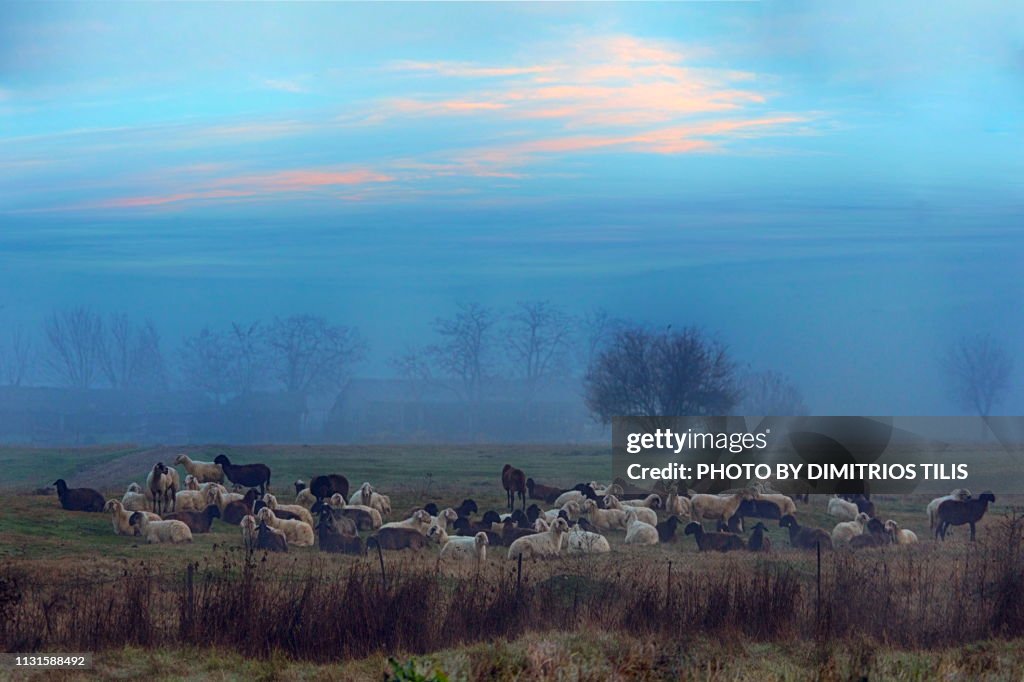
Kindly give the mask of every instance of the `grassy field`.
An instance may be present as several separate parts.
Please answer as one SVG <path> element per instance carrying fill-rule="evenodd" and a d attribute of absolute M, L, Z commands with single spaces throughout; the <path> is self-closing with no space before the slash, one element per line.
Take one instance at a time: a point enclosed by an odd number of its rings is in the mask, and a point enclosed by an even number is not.
<path fill-rule="evenodd" d="M 884 602 L 909 614 L 906 627 L 921 628 L 921 649 L 941 650 L 941 655 L 918 651 L 913 636 L 898 637 L 885 646 L 860 644 L 851 634 L 816 640 L 806 625 L 814 609 L 805 596 L 812 593 L 817 569 L 813 554 L 790 549 L 783 530 L 769 523 L 774 550 L 770 555 L 700 556 L 691 537 L 680 537 L 676 543 L 643 548 L 624 546 L 621 533 L 611 533 L 612 555 L 582 560 L 570 559 L 524 564 L 523 584 L 543 589 L 532 597 L 539 604 L 564 598 L 565 609 L 581 610 L 571 633 L 560 633 L 553 620 L 538 619 L 538 632 L 522 631 L 522 620 L 501 639 L 502 667 L 484 676 L 478 671 L 485 648 L 467 632 L 464 645 L 420 651 L 412 644 L 396 645 L 392 653 L 404 660 L 413 656 L 424 671 L 438 666 L 458 680 L 486 677 L 555 679 L 560 660 L 578 668 L 570 679 L 695 675 L 709 679 L 851 679 L 862 669 L 886 678 L 925 679 L 948 675 L 1022 680 L 1024 649 L 1017 640 L 972 644 L 972 654 L 957 653 L 941 630 L 942 618 L 965 617 L 975 585 L 965 581 L 980 568 L 964 529 L 941 545 L 929 539 L 923 496 L 883 496 L 876 499 L 881 519 L 893 518 L 922 537 L 920 546 L 839 553 L 824 565 L 827 592 L 839 605 L 849 586 L 843 581 L 865 580 L 859 595 L 869 605 L 882 598 L 871 586 L 884 578 L 890 592 L 909 584 L 906 602 Z M 434 447 L 298 446 L 149 448 L 121 446 L 75 450 L 0 449 L 0 500 L 0 569 L 42 595 L 69 582 L 105 584 L 145 570 L 177 595 L 183 585 L 187 565 L 194 562 L 199 575 L 219 575 L 236 570 L 243 554 L 239 530 L 218 522 L 189 546 L 150 546 L 113 534 L 109 515 L 63 512 L 55 496 L 35 495 L 33 490 L 63 476 L 71 486 L 90 486 L 118 499 L 129 481 L 141 482 L 154 461 L 170 462 L 178 451 L 206 461 L 222 451 L 238 462 L 263 461 L 273 469 L 273 490 L 290 500 L 291 482 L 317 473 L 341 472 L 355 485 L 367 480 L 391 495 L 396 518 L 409 507 L 429 501 L 452 505 L 472 496 L 483 510 L 505 505 L 499 471 L 505 462 L 513 463 L 541 482 L 567 487 L 580 481 L 609 479 L 611 455 L 603 449 L 556 446 L 440 446 Z M 781 575 L 804 597 L 792 613 L 793 631 L 757 631 L 736 633 L 741 646 L 726 653 L 694 631 L 683 645 L 661 626 L 640 628 L 650 636 L 630 638 L 632 621 L 620 619 L 604 627 L 599 609 L 624 606 L 635 595 L 621 590 L 630 583 L 687 590 L 739 575 L 753 582 L 719 585 L 738 613 L 748 608 L 736 594 L 759 581 Z M 175 677 L 162 662 L 195 660 L 195 676 L 226 680 L 238 675 L 288 679 L 370 679 L 388 671 L 386 655 L 371 648 L 343 664 L 326 666 L 273 654 L 251 657 L 206 648 L 196 655 L 176 646 L 163 651 L 129 647 L 104 650 L 96 659 L 100 670 L 109 675 Z M 325 555 L 312 548 L 295 548 L 287 555 L 261 559 L 264 575 L 301 582 L 303 575 L 338 576 L 351 571 L 378 572 L 377 558 Z M 482 576 L 490 585 L 509 581 L 512 568 L 501 548 L 493 548 L 484 567 L 445 572 L 451 599 Z M 419 553 L 387 553 L 385 560 L 387 574 L 437 575 L 437 549 Z M 985 547 L 1018 499 L 1001 498 L 979 527 L 979 547 Z M 830 528 L 835 520 L 825 515 L 825 497 L 813 498 L 810 504 L 798 506 L 801 523 Z M 936 608 L 923 600 L 937 582 L 964 580 L 955 600 Z M 640 594 L 633 603 L 638 611 L 660 609 L 664 598 Z M 594 602 L 612 582 L 619 603 L 603 606 Z M 888 625 L 872 620 L 860 628 L 889 639 Z M 686 603 L 680 606 L 700 615 L 707 604 Z M 654 671 L 646 661 L 663 648 Z"/>

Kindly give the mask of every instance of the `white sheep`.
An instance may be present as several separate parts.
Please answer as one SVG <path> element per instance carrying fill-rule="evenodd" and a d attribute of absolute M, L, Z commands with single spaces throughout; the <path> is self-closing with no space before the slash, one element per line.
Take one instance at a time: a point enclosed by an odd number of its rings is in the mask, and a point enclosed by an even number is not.
<path fill-rule="evenodd" d="M 360 488 L 353 494 L 348 503 L 371 507 L 377 510 L 383 516 L 389 515 L 392 511 L 390 498 L 374 490 L 369 482 L 364 482 Z"/>
<path fill-rule="evenodd" d="M 593 489 L 595 494 L 599 497 L 603 497 L 607 495 L 614 495 L 619 496 L 623 494 L 623 490 L 621 486 L 617 484 L 613 484 L 605 486 L 593 481 L 588 485 Z"/>
<path fill-rule="evenodd" d="M 885 522 L 884 529 L 889 533 L 893 540 L 898 545 L 904 545 L 918 542 L 918 537 L 914 532 L 908 529 L 900 528 L 895 520 L 889 520 Z"/>
<path fill-rule="evenodd" d="M 845 520 L 855 520 L 859 511 L 858 507 L 855 503 L 845 500 L 836 495 L 829 499 L 827 507 L 827 514 L 831 516 Z"/>
<path fill-rule="evenodd" d="M 635 506 L 621 502 L 613 495 L 609 495 L 604 498 L 605 508 L 622 510 L 624 512 L 635 511 L 639 520 L 652 526 L 656 525 L 658 521 L 656 512 L 652 509 L 644 506 Z"/>
<path fill-rule="evenodd" d="M 258 536 L 258 525 L 255 516 L 251 515 L 245 515 L 240 523 L 243 545 L 247 550 L 252 551 L 256 549 Z"/>
<path fill-rule="evenodd" d="M 111 511 L 113 529 L 116 535 L 135 536 L 140 534 L 138 527 L 131 524 L 130 521 L 133 512 L 125 509 L 122 503 L 116 499 L 112 499 L 107 501 L 103 511 Z M 157 521 L 161 520 L 160 516 L 148 511 L 141 511 L 146 517 L 153 521 Z"/>
<path fill-rule="evenodd" d="M 736 514 L 743 500 L 752 498 L 752 494 L 747 489 L 726 495 L 696 494 L 690 498 L 690 508 L 692 519 L 698 523 L 707 520 L 720 520 L 727 524 L 729 519 Z"/>
<path fill-rule="evenodd" d="M 184 481 L 184 490 L 196 491 L 200 491 L 200 484 L 193 475 L 187 474 Z"/>
<path fill-rule="evenodd" d="M 547 532 L 534 534 L 521 537 L 512 542 L 508 551 L 508 559 L 515 559 L 520 556 L 527 558 L 555 557 L 560 553 L 563 537 L 568 531 L 568 524 L 564 519 L 558 518 Z"/>
<path fill-rule="evenodd" d="M 435 525 L 431 527 L 429 534 L 442 546 L 439 559 L 464 560 L 475 559 L 480 562 L 485 561 L 487 548 L 489 541 L 486 532 L 479 532 L 472 536 L 449 536 L 443 528 Z"/>
<path fill-rule="evenodd" d="M 210 482 L 223 483 L 224 479 L 224 473 L 220 465 L 212 462 L 207 462 L 195 461 L 191 459 L 185 454 L 178 454 L 174 461 L 174 465 L 180 465 L 200 483 Z"/>
<path fill-rule="evenodd" d="M 214 504 L 218 506 L 219 510 L 223 513 L 226 506 L 234 501 L 241 501 L 245 498 L 242 494 L 228 492 L 224 486 L 219 484 L 210 484 L 205 492 L 207 505 Z"/>
<path fill-rule="evenodd" d="M 301 505 L 279 504 L 275 496 L 269 492 L 264 495 L 263 500 L 268 507 L 273 510 L 279 510 L 290 512 L 312 527 L 314 526 L 314 521 L 311 513 L 308 509 Z"/>
<path fill-rule="evenodd" d="M 611 549 L 608 541 L 603 535 L 583 530 L 579 525 L 575 525 L 567 535 L 566 550 L 568 554 L 586 554 L 609 553 Z"/>
<path fill-rule="evenodd" d="M 643 508 L 656 509 L 662 508 L 662 500 L 659 495 L 652 493 L 643 499 L 637 500 L 630 500 L 622 502 L 624 506 Z"/>
<path fill-rule="evenodd" d="M 204 511 L 208 504 L 207 495 L 199 490 L 183 490 L 177 492 L 175 498 L 175 511 Z"/>
<path fill-rule="evenodd" d="M 676 515 L 683 519 L 687 519 L 691 518 L 690 499 L 675 492 L 672 492 L 667 495 L 665 506 L 666 512 L 670 515 Z"/>
<path fill-rule="evenodd" d="M 139 527 L 140 535 L 144 537 L 148 543 L 181 543 L 192 542 L 192 533 L 188 526 L 181 521 L 171 520 L 151 521 L 144 512 L 134 512 L 130 518 L 130 523 Z"/>
<path fill-rule="evenodd" d="M 266 522 L 268 526 L 284 533 L 289 545 L 300 546 L 312 546 L 314 542 L 314 535 L 312 526 L 303 521 L 280 519 L 274 515 L 273 510 L 268 507 L 264 507 L 259 511 L 257 519 Z"/>
<path fill-rule="evenodd" d="M 143 493 L 140 485 L 133 482 L 128 487 L 121 501 L 125 510 L 132 511 L 148 511 L 149 505 L 147 498 Z"/>
<path fill-rule="evenodd" d="M 583 510 L 588 519 L 597 529 L 605 531 L 612 530 L 620 530 L 625 528 L 625 512 L 617 509 L 599 509 L 597 505 L 596 501 L 588 499 L 584 502 Z"/>
<path fill-rule="evenodd" d="M 854 537 L 863 534 L 866 525 L 870 519 L 866 513 L 859 513 L 854 521 L 847 521 L 838 523 L 833 530 L 831 535 L 832 541 L 834 546 L 847 543 Z"/>
<path fill-rule="evenodd" d="M 567 502 L 571 500 L 581 503 L 587 498 L 583 493 L 577 490 L 570 490 L 563 493 L 557 497 L 553 504 L 554 507 L 560 508 Z"/>
<path fill-rule="evenodd" d="M 941 504 L 948 500 L 957 500 L 962 501 L 971 497 L 971 492 L 967 489 L 959 488 L 954 490 L 949 494 L 932 500 L 927 506 L 926 511 L 928 516 L 930 531 L 935 532 L 938 522 L 938 509 Z"/>
<path fill-rule="evenodd" d="M 571 499 L 560 508 L 554 508 L 543 512 L 543 516 L 546 520 L 551 521 L 558 517 L 561 511 L 565 511 L 570 520 L 574 521 L 578 519 L 581 513 L 581 509 L 579 503 Z"/>
<path fill-rule="evenodd" d="M 430 528 L 433 523 L 433 518 L 429 513 L 424 510 L 418 510 L 409 518 L 402 521 L 394 522 L 390 522 L 379 527 L 382 528 L 403 528 L 415 530 L 424 535 L 428 534 Z M 365 510 L 370 508 L 363 507 Z"/>
<path fill-rule="evenodd" d="M 296 495 L 295 503 L 309 509 L 318 501 L 308 487 L 301 489 Z M 341 505 L 338 506 L 344 506 L 344 499 L 342 497 Z"/>
<path fill-rule="evenodd" d="M 439 514 L 435 517 L 431 516 L 431 524 L 440 526 L 446 531 L 458 518 L 458 514 L 450 507 L 439 512 Z"/>
<path fill-rule="evenodd" d="M 143 491 L 155 512 L 167 511 L 168 503 L 174 511 L 176 502 L 175 496 L 180 487 L 179 473 L 172 467 L 167 467 L 158 461 L 147 474 L 146 485 Z"/>
<path fill-rule="evenodd" d="M 655 545 L 659 543 L 659 538 L 657 530 L 655 526 L 639 520 L 637 512 L 637 509 L 629 509 L 626 513 L 626 529 L 625 544 L 651 545 Z"/>

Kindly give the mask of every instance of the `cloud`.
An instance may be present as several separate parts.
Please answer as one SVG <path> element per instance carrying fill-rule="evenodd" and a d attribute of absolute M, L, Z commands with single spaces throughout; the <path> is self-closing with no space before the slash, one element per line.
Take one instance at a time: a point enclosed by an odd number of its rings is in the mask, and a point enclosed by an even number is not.
<path fill-rule="evenodd" d="M 302 81 L 304 79 L 265 79 L 261 81 L 261 85 L 267 89 L 294 94 L 305 94 L 311 91 Z"/>

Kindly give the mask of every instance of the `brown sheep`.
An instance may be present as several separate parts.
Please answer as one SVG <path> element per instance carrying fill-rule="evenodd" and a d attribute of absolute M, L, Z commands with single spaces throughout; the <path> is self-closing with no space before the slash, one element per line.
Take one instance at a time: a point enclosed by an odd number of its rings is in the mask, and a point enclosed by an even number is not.
<path fill-rule="evenodd" d="M 381 528 L 377 533 L 367 539 L 367 548 L 376 547 L 389 550 L 400 550 L 408 548 L 418 550 L 427 546 L 432 542 L 427 536 L 413 529 L 401 528 Z"/>
<path fill-rule="evenodd" d="M 221 516 L 219 508 L 216 505 L 212 504 L 207 506 L 203 512 L 191 511 L 182 511 L 172 512 L 163 516 L 163 520 L 177 520 L 186 524 L 193 533 L 205 533 L 209 532 L 214 518 L 218 518 Z"/>
<path fill-rule="evenodd" d="M 502 470 L 502 484 L 506 492 L 509 512 L 514 509 L 516 496 L 522 501 L 522 507 L 525 512 L 526 490 L 526 477 L 523 471 L 508 464 L 505 464 Z"/>
<path fill-rule="evenodd" d="M 975 525 L 984 515 L 990 502 L 995 504 L 995 495 L 990 491 L 985 491 L 977 498 L 970 498 L 966 500 L 948 500 L 940 504 L 938 510 L 938 524 L 935 531 L 936 538 L 944 539 L 949 526 L 969 524 L 970 528 L 970 540 L 975 542 Z"/>
<path fill-rule="evenodd" d="M 98 491 L 87 488 L 78 488 L 74 489 L 68 488 L 66 483 L 63 479 L 59 479 L 52 485 L 56 486 L 58 497 L 62 506 L 65 510 L 91 512 L 103 512 L 106 502 L 102 495 Z"/>

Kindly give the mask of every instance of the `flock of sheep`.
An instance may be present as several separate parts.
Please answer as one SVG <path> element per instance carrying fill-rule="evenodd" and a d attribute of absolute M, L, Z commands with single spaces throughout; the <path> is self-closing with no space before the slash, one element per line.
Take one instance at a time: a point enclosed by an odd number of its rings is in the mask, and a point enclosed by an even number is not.
<path fill-rule="evenodd" d="M 181 453 L 170 466 L 158 461 L 147 474 L 145 484 L 131 483 L 121 499 L 106 500 L 99 492 L 86 488 L 69 489 L 63 479 L 54 482 L 62 507 L 71 511 L 110 512 L 115 534 L 142 537 L 149 543 L 191 543 L 193 534 L 209 532 L 214 520 L 240 527 L 245 548 L 287 552 L 289 547 L 319 546 L 321 551 L 363 555 L 368 547 L 383 550 L 418 549 L 434 544 L 441 545 L 440 559 L 484 561 L 489 546 L 506 546 L 508 559 L 553 557 L 562 554 L 594 554 L 611 552 L 608 534 L 623 531 L 626 545 L 654 545 L 676 541 L 677 529 L 685 523 L 683 535 L 693 536 L 699 551 L 769 551 L 772 545 L 762 520 L 774 520 L 789 533 L 790 544 L 797 548 L 867 547 L 918 542 L 917 534 L 892 520 L 880 521 L 874 502 L 866 495 L 829 497 L 826 514 L 839 519 L 831 531 L 798 523 L 796 501 L 761 484 L 720 494 L 676 493 L 660 494 L 624 486 L 621 481 L 605 486 L 590 481 L 567 489 L 539 484 L 518 468 L 505 464 L 501 477 L 508 509 L 503 513 L 493 510 L 480 514 L 475 500 L 465 498 L 459 506 L 440 509 L 433 502 L 409 510 L 400 521 L 386 521 L 393 514 L 390 498 L 366 482 L 350 495 L 348 478 L 337 474 L 314 476 L 309 482 L 295 481 L 295 502 L 286 505 L 269 492 L 271 469 L 262 463 L 235 465 L 223 454 L 211 462 L 198 462 Z M 964 488 L 931 501 L 926 510 L 934 537 L 944 539 L 950 526 L 969 524 L 974 541 L 976 524 L 996 497 L 988 491 L 975 498 Z M 758 519 L 745 539 L 744 520 Z M 177 466 L 186 472 L 183 486 Z M 370 532 L 364 544 L 359 531 Z"/>

